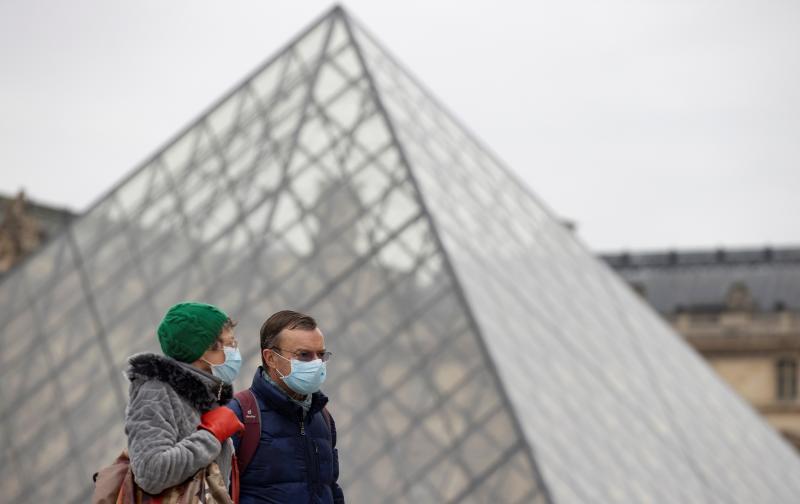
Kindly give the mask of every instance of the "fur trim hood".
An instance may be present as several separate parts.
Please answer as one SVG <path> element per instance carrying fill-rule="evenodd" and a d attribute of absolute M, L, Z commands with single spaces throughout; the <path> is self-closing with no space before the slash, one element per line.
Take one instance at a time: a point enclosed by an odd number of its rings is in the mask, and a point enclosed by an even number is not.
<path fill-rule="evenodd" d="M 131 382 L 138 380 L 144 381 L 155 380 L 165 383 L 174 389 L 176 393 L 186 400 L 201 412 L 205 412 L 219 405 L 227 404 L 232 397 L 232 386 L 213 376 L 189 365 L 168 357 L 152 353 L 145 353 L 132 356 L 128 361 L 129 365 L 127 376 Z"/>

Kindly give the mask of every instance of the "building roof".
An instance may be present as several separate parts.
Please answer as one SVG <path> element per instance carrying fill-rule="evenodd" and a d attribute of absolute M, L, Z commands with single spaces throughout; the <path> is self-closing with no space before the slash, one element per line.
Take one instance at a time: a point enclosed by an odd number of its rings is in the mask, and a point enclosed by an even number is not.
<path fill-rule="evenodd" d="M 76 216 L 68 210 L 32 202 L 26 199 L 24 192 L 20 191 L 15 197 L 7 197 L 0 194 L 0 278 L 8 273 L 12 269 L 20 264 L 33 252 L 66 228 L 67 224 Z"/>
<path fill-rule="evenodd" d="M 744 285 L 748 291 L 755 309 L 765 311 L 785 309 L 800 310 L 800 248 L 786 247 L 784 248 L 722 249 L 712 250 L 609 254 L 600 256 L 650 302 L 661 313 L 668 314 L 683 310 L 709 311 L 726 309 L 732 288 Z"/>
<path fill-rule="evenodd" d="M 25 198 L 25 213 L 30 216 L 36 219 L 39 224 L 42 228 L 45 238 L 50 238 L 54 236 L 62 230 L 66 224 L 76 217 L 75 213 L 69 209 Z M 4 209 L 18 197 L 0 194 L 0 209 Z"/>

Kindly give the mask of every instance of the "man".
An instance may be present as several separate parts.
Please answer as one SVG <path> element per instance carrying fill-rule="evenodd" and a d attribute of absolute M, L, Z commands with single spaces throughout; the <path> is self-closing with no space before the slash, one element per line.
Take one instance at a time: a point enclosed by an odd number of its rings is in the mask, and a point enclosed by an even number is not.
<path fill-rule="evenodd" d="M 337 482 L 339 472 L 335 423 L 325 408 L 328 398 L 318 390 L 326 378 L 326 364 L 331 355 L 325 348 L 324 336 L 313 317 L 289 310 L 276 313 L 268 318 L 262 326 L 260 336 L 262 364 L 256 372 L 249 390 L 241 392 L 227 405 L 250 430 L 260 423 L 260 436 L 252 436 L 247 433 L 234 439 L 237 455 L 246 467 L 240 467 L 240 504 L 269 503 L 321 503 L 344 504 L 343 492 Z"/>

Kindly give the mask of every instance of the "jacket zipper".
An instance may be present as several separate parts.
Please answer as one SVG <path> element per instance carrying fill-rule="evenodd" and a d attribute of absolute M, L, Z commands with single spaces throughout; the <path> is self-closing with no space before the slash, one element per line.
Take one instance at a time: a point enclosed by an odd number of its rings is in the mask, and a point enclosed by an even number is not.
<path fill-rule="evenodd" d="M 316 478 L 317 486 L 321 485 L 321 473 L 320 454 L 318 445 L 316 441 L 313 441 L 313 444 L 316 457 L 315 464 L 316 474 Z"/>
<path fill-rule="evenodd" d="M 310 471 L 310 467 L 308 467 L 310 464 L 308 446 L 309 440 L 306 436 L 305 428 L 304 424 L 305 416 L 305 411 L 303 410 L 301 415 L 300 424 L 300 435 L 303 436 L 305 446 L 306 462 L 309 471 Z M 307 487 L 309 491 L 309 503 L 312 504 L 314 499 L 314 495 L 312 483 L 309 479 L 307 482 Z"/>

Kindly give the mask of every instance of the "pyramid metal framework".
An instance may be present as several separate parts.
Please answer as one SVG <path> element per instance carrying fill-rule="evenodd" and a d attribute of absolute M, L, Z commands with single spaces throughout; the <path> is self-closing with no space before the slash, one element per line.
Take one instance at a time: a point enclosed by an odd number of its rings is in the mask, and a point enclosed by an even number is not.
<path fill-rule="evenodd" d="M 59 236 L 0 283 L 0 401 L 2 456 L 0 483 L 9 502 L 86 502 L 92 473 L 125 447 L 121 421 L 128 394 L 122 371 L 129 354 L 158 350 L 153 331 L 166 308 L 181 299 L 198 299 L 218 304 L 240 321 L 238 332 L 248 371 L 259 364 L 257 328 L 269 313 L 287 307 L 309 312 L 320 321 L 334 355 L 326 388 L 338 424 L 342 483 L 349 502 L 763 503 L 795 501 L 800 493 L 800 461 L 787 444 L 707 368 L 689 348 L 603 264 L 598 260 L 404 69 L 340 8 L 333 8 L 144 163 Z M 237 385 L 246 387 L 252 375 L 246 370 Z"/>

